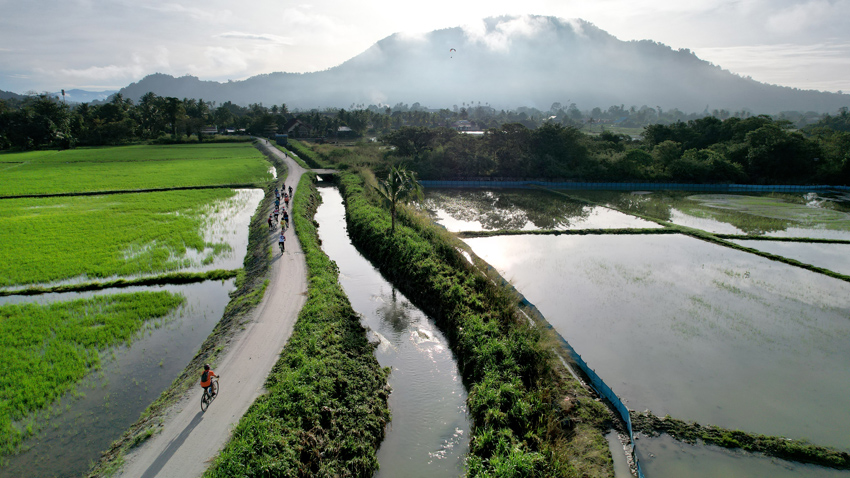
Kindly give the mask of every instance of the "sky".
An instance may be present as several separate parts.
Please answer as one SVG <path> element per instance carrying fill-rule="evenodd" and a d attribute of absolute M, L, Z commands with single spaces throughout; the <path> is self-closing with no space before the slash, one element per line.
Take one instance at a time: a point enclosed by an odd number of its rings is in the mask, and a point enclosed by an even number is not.
<path fill-rule="evenodd" d="M 94 91 L 119 89 L 156 72 L 178 76 L 191 75 L 206 80 L 225 82 L 273 72 L 308 72 L 329 69 L 355 56 L 383 38 L 397 32 L 414 35 L 442 28 L 463 27 L 473 32 L 483 18 L 504 15 L 543 15 L 586 20 L 623 41 L 650 39 L 678 49 L 688 48 L 701 58 L 733 72 L 762 82 L 805 89 L 850 92 L 850 0 L 466 0 L 399 1 L 395 0 L 322 0 L 312 1 L 266 0 L 207 0 L 203 2 L 182 0 L 0 0 L 0 90 L 22 93 L 82 89 Z"/>

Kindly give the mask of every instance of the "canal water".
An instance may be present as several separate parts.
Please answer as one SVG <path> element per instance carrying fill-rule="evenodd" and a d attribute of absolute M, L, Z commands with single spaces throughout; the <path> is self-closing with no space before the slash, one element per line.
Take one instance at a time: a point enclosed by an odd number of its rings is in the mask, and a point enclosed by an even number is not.
<path fill-rule="evenodd" d="M 0 305 L 11 303 L 46 303 L 72 300 L 100 295 L 146 291 L 167 291 L 183 295 L 187 301 L 162 320 L 159 328 L 151 325 L 144 328 L 130 346 L 121 347 L 107 353 L 101 370 L 90 374 L 77 388 L 80 397 L 74 398 L 68 394 L 51 407 L 50 418 L 43 410 L 35 420 L 40 431 L 23 443 L 28 450 L 18 455 L 3 458 L 4 463 L 0 470 L 0 477 L 7 478 L 54 476 L 67 477 L 82 475 L 121 434 L 140 417 L 141 413 L 163 392 L 184 369 L 221 318 L 234 286 L 232 280 L 183 285 L 123 288 L 81 293 L 46 294 L 38 296 L 0 296 Z"/>
<path fill-rule="evenodd" d="M 346 232 L 344 204 L 337 188 L 321 187 L 322 203 L 316 214 L 323 251 L 339 266 L 340 281 L 354 308 L 362 317 L 362 323 L 369 329 L 370 341 L 379 342 L 375 353 L 380 365 L 392 369 L 388 381 L 393 390 L 388 399 L 393 418 L 387 428 L 386 436 L 378 452 L 380 468 L 375 477 L 457 477 L 463 474 L 471 426 L 466 407 L 467 398 L 455 360 L 445 338 L 432 319 L 413 305 L 384 278 L 352 245 Z"/>

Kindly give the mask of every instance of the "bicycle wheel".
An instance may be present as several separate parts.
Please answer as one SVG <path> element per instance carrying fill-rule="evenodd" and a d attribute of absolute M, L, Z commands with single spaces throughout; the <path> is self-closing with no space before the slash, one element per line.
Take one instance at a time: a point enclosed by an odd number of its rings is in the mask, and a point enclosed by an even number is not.
<path fill-rule="evenodd" d="M 205 390 L 202 395 L 201 404 L 201 408 L 202 412 L 205 412 L 208 407 L 210 403 L 211 399 L 207 394 Z"/>

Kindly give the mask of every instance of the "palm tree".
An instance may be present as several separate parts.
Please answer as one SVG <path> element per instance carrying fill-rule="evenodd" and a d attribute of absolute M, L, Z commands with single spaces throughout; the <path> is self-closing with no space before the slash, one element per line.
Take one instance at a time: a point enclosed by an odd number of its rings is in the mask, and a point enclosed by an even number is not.
<path fill-rule="evenodd" d="M 403 166 L 399 166 L 391 169 L 386 179 L 378 181 L 378 191 L 390 209 L 392 219 L 391 234 L 394 234 L 397 204 L 400 202 L 407 204 L 412 198 L 421 199 L 422 195 L 422 188 L 416 179 L 415 172 L 409 171 Z"/>

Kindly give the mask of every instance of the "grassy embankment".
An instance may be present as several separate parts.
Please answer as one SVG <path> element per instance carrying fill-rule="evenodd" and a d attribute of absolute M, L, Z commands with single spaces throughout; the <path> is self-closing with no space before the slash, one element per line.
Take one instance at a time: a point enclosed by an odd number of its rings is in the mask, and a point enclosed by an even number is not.
<path fill-rule="evenodd" d="M 668 417 L 661 418 L 648 413 L 631 412 L 634 430 L 653 436 L 663 432 L 675 438 L 692 444 L 699 441 L 728 448 L 739 448 L 752 452 L 756 452 L 784 459 L 842 469 L 850 469 L 850 454 L 826 447 L 814 445 L 804 440 L 793 440 L 787 438 L 755 434 L 713 426 L 705 426 Z"/>
<path fill-rule="evenodd" d="M 0 354 L 3 358 L 3 371 L 0 375 L 0 454 L 10 454 L 18 450 L 22 439 L 34 432 L 35 420 L 40 410 L 50 413 L 46 408 L 66 393 L 74 390 L 75 384 L 92 371 L 99 368 L 102 354 L 107 348 L 122 344 L 128 344 L 148 320 L 162 317 L 184 301 L 183 297 L 167 292 L 145 292 L 139 293 L 102 296 L 46 305 L 28 304 L 0 305 Z"/>
<path fill-rule="evenodd" d="M 230 245 L 225 242 L 206 242 L 202 231 L 209 221 L 214 220 L 213 208 L 220 203 L 225 203 L 236 194 L 228 188 L 98 196 L 1 200 L 3 206 L 0 212 L 0 286 L 5 287 L 21 284 L 36 284 L 81 277 L 91 280 L 117 276 L 126 277 L 175 271 L 190 266 L 210 265 L 218 255 L 230 250 Z M 195 265 L 185 256 L 189 248 L 202 255 Z"/>
<path fill-rule="evenodd" d="M 613 476 L 612 459 L 603 433 L 610 425 L 610 412 L 556 363 L 543 332 L 529 324 L 519 311 L 516 298 L 506 289 L 495 286 L 493 281 L 468 263 L 458 251 L 461 243 L 450 234 L 430 224 L 429 220 L 405 209 L 400 215 L 395 235 L 390 235 L 390 216 L 378 203 L 371 185 L 375 179 L 348 173 L 341 176 L 341 189 L 346 202 L 348 229 L 353 242 L 411 301 L 434 318 L 449 339 L 469 394 L 468 403 L 473 425 L 467 468 L 470 476 Z"/>
<path fill-rule="evenodd" d="M 311 169 L 311 167 L 302 159 L 288 150 L 284 147 L 274 143 L 271 144 L 278 150 L 286 154 L 304 169 Z"/>
<path fill-rule="evenodd" d="M 235 429 L 231 440 L 204 476 L 211 477 L 252 476 L 288 476 L 321 477 L 344 476 L 371 477 L 377 469 L 376 451 L 384 435 L 384 427 L 389 420 L 387 378 L 389 370 L 380 368 L 357 316 L 338 282 L 338 271 L 334 263 L 321 251 L 313 217 L 321 198 L 306 174 L 298 186 L 294 204 L 293 221 L 307 261 L 309 283 L 307 301 L 300 314 L 292 335 L 266 383 L 267 393 L 257 399 Z"/>
<path fill-rule="evenodd" d="M 46 195 L 117 191 L 127 191 L 192 187 L 261 187 L 269 180 L 268 165 L 250 144 L 239 143 L 235 144 L 209 144 L 162 146 L 140 146 L 85 148 L 63 151 L 42 151 L 3 155 L 9 163 L 0 168 L 0 197 L 28 195 Z M 10 163 L 16 159 L 20 163 Z"/>

